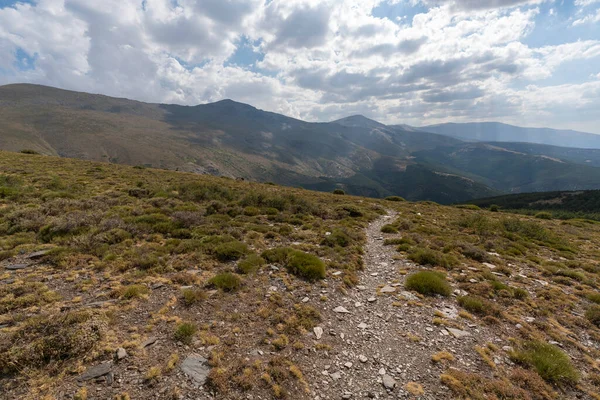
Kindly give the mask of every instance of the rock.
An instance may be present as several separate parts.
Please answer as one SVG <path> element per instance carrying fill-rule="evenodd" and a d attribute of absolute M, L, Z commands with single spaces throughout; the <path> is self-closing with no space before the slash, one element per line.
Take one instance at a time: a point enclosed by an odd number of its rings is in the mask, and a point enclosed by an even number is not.
<path fill-rule="evenodd" d="M 447 328 L 447 330 L 450 334 L 456 338 L 460 338 L 459 339 L 467 336 L 471 336 L 469 332 L 453 328 Z"/>
<path fill-rule="evenodd" d="M 310 298 L 309 300 L 309 297 L 304 297 L 302 300 L 303 303 L 305 303 L 309 302 Z"/>
<path fill-rule="evenodd" d="M 345 367 L 349 369 L 352 368 L 353 364 L 352 362 L 346 362 L 344 365 Z"/>
<path fill-rule="evenodd" d="M 380 292 L 383 293 L 394 293 L 396 290 L 397 289 L 393 287 L 388 285 L 385 285 L 384 287 L 380 289 Z"/>
<path fill-rule="evenodd" d="M 190 354 L 183 362 L 181 365 L 181 369 L 185 374 L 191 378 L 200 385 L 203 385 L 206 381 L 208 376 L 211 369 L 209 365 L 208 360 L 201 356 L 196 354 Z"/>
<path fill-rule="evenodd" d="M 342 395 L 342 399 L 345 400 L 351 399 L 352 395 L 352 393 L 347 392 Z"/>
<path fill-rule="evenodd" d="M 333 311 L 337 313 L 350 313 L 347 309 L 341 306 L 339 306 L 333 309 Z"/>
<path fill-rule="evenodd" d="M 156 338 L 158 337 L 151 337 L 149 338 L 143 342 L 141 347 L 144 348 L 154 344 L 158 339 Z"/>
<path fill-rule="evenodd" d="M 124 359 L 128 355 L 125 349 L 123 348 L 118 348 L 115 355 L 117 360 L 120 360 Z"/>
<path fill-rule="evenodd" d="M 357 289 L 361 291 L 363 291 L 367 289 L 367 287 L 363 285 L 360 285 L 356 286 Z"/>
<path fill-rule="evenodd" d="M 386 374 L 386 372 L 385 368 L 380 368 L 379 371 L 379 375 L 383 375 L 382 376 Z"/>
<path fill-rule="evenodd" d="M 337 380 L 341 379 L 341 373 L 339 372 L 335 372 L 329 375 L 333 380 Z"/>
<path fill-rule="evenodd" d="M 112 362 L 107 362 L 89 368 L 81 375 L 76 380 L 82 382 L 86 381 L 107 375 L 111 371 L 112 367 Z"/>
<path fill-rule="evenodd" d="M 28 258 L 33 260 L 38 259 L 46 255 L 50 251 L 46 250 L 42 250 L 30 254 L 28 257 Z"/>
<path fill-rule="evenodd" d="M 367 357 L 363 355 L 359 355 L 359 360 L 361 363 L 365 363 L 369 360 L 368 359 Z"/>
<path fill-rule="evenodd" d="M 160 282 L 153 284 L 151 287 L 152 290 L 155 290 L 165 287 L 164 283 Z"/>
<path fill-rule="evenodd" d="M 4 268 L 7 270 L 20 270 L 28 268 L 31 265 L 29 264 L 11 264 L 7 266 Z"/>
<path fill-rule="evenodd" d="M 490 263 L 484 262 L 485 263 L 481 263 L 485 266 L 491 269 L 495 269 L 496 267 L 496 266 Z"/>
<path fill-rule="evenodd" d="M 334 276 L 338 276 L 342 274 L 342 273 L 341 271 L 337 271 L 332 274 Z"/>
<path fill-rule="evenodd" d="M 363 322 L 364 323 L 360 323 L 358 326 L 359 329 L 365 329 L 369 326 L 367 324 Z"/>
<path fill-rule="evenodd" d="M 396 385 L 396 381 L 389 375 L 385 374 L 384 376 L 383 374 L 382 380 L 383 386 L 388 390 L 392 390 L 394 389 Z"/>
<path fill-rule="evenodd" d="M 313 330 L 317 340 L 321 339 L 321 338 L 323 334 L 323 328 L 316 326 L 318 327 L 314 327 Z"/>
<path fill-rule="evenodd" d="M 377 299 L 375 297 L 371 297 L 366 300 L 371 303 L 372 303 L 376 301 Z"/>
<path fill-rule="evenodd" d="M 418 300 L 418 297 L 412 293 L 407 291 L 403 291 L 399 293 L 403 298 L 410 301 L 410 300 L 414 301 Z"/>

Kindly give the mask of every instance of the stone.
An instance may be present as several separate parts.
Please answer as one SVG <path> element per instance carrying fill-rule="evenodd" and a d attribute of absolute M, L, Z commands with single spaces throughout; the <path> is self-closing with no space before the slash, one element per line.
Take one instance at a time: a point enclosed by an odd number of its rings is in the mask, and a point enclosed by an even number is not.
<path fill-rule="evenodd" d="M 151 337 L 147 339 L 142 343 L 142 348 L 148 347 L 148 346 L 152 345 L 158 340 L 157 337 Z"/>
<path fill-rule="evenodd" d="M 363 285 L 360 285 L 356 286 L 357 289 L 361 291 L 363 291 L 367 289 L 367 287 Z"/>
<path fill-rule="evenodd" d="M 339 306 L 333 309 L 333 311 L 337 313 L 350 313 L 347 309 L 341 306 Z"/>
<path fill-rule="evenodd" d="M 384 287 L 380 289 L 380 292 L 383 293 L 394 293 L 396 290 L 397 289 L 389 285 L 385 285 Z"/>
<path fill-rule="evenodd" d="M 485 263 L 481 263 L 485 266 L 491 269 L 495 269 L 496 267 L 496 266 L 490 263 L 484 262 Z"/>
<path fill-rule="evenodd" d="M 46 255 L 50 251 L 46 250 L 43 250 L 35 252 L 29 254 L 28 258 L 33 260 L 38 259 Z"/>
<path fill-rule="evenodd" d="M 332 274 L 334 276 L 338 276 L 342 274 L 342 273 L 341 271 L 337 271 Z"/>
<path fill-rule="evenodd" d="M 359 329 L 365 329 L 369 326 L 367 324 L 363 322 L 364 323 L 360 323 L 358 326 Z"/>
<path fill-rule="evenodd" d="M 366 300 L 371 303 L 372 303 L 376 301 L 377 299 L 375 297 L 371 297 Z"/>
<path fill-rule="evenodd" d="M 469 332 L 453 328 L 447 328 L 447 330 L 450 334 L 456 338 L 460 338 L 459 339 L 467 336 L 471 336 Z"/>
<path fill-rule="evenodd" d="M 317 340 L 321 339 L 322 336 L 324 331 L 323 332 L 323 328 L 316 326 L 318 327 L 314 327 L 313 330 Z"/>
<path fill-rule="evenodd" d="M 363 355 L 359 355 L 359 360 L 361 363 L 365 363 L 369 360 L 368 359 L 367 357 Z"/>
<path fill-rule="evenodd" d="M 353 364 L 352 362 L 346 362 L 344 365 L 345 367 L 349 369 L 352 368 Z"/>
<path fill-rule="evenodd" d="M 389 375 L 385 374 L 384 376 L 383 374 L 382 380 L 383 386 L 388 390 L 392 390 L 394 389 L 396 385 L 396 381 Z"/>
<path fill-rule="evenodd" d="M 197 384 L 202 385 L 206 382 L 211 369 L 207 359 L 199 355 L 195 354 L 190 354 L 183 362 L 181 366 L 181 370 L 188 376 L 194 380 Z"/>
<path fill-rule="evenodd" d="M 127 357 L 128 354 L 124 348 L 118 348 L 115 355 L 117 360 L 121 360 Z"/>
<path fill-rule="evenodd" d="M 31 265 L 29 264 L 11 264 L 7 266 L 4 268 L 7 270 L 20 270 L 28 268 Z"/>
<path fill-rule="evenodd" d="M 342 399 L 345 400 L 351 399 L 352 395 L 352 393 L 347 392 L 342 395 Z"/>
<path fill-rule="evenodd" d="M 337 380 L 341 379 L 341 373 L 339 372 L 335 372 L 329 375 L 333 380 Z"/>
<path fill-rule="evenodd" d="M 309 300 L 309 297 L 304 297 L 302 300 L 303 303 L 305 303 L 309 302 L 310 298 Z"/>
<path fill-rule="evenodd" d="M 81 375 L 76 380 L 82 382 L 87 381 L 104 376 L 111 372 L 112 366 L 112 362 L 107 362 L 89 368 Z"/>

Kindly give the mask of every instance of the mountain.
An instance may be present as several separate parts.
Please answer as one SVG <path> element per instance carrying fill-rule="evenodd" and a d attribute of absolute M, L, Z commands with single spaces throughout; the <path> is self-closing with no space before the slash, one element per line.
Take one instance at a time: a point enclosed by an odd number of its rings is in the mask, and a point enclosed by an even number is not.
<path fill-rule="evenodd" d="M 415 150 L 432 149 L 440 145 L 454 145 L 461 142 L 438 134 L 409 132 L 399 128 L 391 128 L 359 116 L 330 123 L 311 123 L 260 110 L 252 106 L 228 100 L 196 106 L 153 104 L 57 89 L 43 86 L 21 85 L 0 86 L 0 149 L 15 151 L 29 149 L 50 155 L 204 173 L 330 190 L 340 187 L 352 194 L 380 197 L 398 195 L 417 200 L 426 199 L 445 203 L 498 194 L 495 190 L 459 176 L 437 175 L 435 169 L 425 168 L 426 172 L 437 179 L 422 183 L 416 188 L 412 183 L 421 179 L 424 167 L 416 166 L 409 154 Z M 441 184 L 447 188 L 442 193 L 435 189 Z M 385 165 L 385 176 L 380 176 L 381 165 Z"/>
<path fill-rule="evenodd" d="M 499 142 L 488 142 L 488 144 L 500 147 L 509 150 L 520 153 L 532 155 L 543 156 L 550 158 L 589 166 L 600 167 L 600 149 L 590 149 L 563 147 L 539 144 L 518 142 L 520 143 L 508 142 L 503 143 Z"/>
<path fill-rule="evenodd" d="M 585 150 L 558 148 L 513 148 L 519 144 L 490 144 L 466 142 L 455 138 L 402 125 L 391 126 L 357 115 L 326 123 L 312 123 L 261 110 L 249 105 L 229 100 L 193 106 L 147 103 L 99 95 L 69 91 L 37 85 L 18 84 L 0 87 L 0 149 L 12 151 L 31 150 L 48 155 L 177 170 L 295 186 L 324 191 L 340 188 L 350 194 L 374 197 L 397 195 L 413 200 L 428 200 L 448 204 L 513 192 L 547 190 L 576 190 L 600 188 L 600 170 L 597 155 Z"/>
<path fill-rule="evenodd" d="M 524 128 L 496 122 L 484 122 L 482 123 L 449 123 L 425 126 L 419 129 L 469 141 L 500 142 L 521 142 L 534 143 L 558 146 L 591 149 L 600 149 L 600 135 L 569 130 L 558 130 L 546 128 Z"/>

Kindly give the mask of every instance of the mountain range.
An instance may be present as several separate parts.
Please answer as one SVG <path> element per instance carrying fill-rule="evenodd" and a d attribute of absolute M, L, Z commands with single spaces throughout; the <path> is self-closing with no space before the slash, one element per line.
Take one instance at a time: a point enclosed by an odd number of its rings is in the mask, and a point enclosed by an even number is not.
<path fill-rule="evenodd" d="M 488 125 L 448 124 L 417 128 L 404 125 L 386 125 L 362 116 L 353 116 L 327 123 L 306 122 L 229 100 L 194 106 L 155 104 L 27 84 L 0 86 L 0 149 L 12 151 L 33 150 L 42 154 L 226 176 L 326 191 L 340 188 L 351 194 L 378 197 L 397 195 L 413 200 L 430 200 L 442 203 L 451 203 L 508 193 L 536 191 L 600 189 L 600 149 L 600 136 L 578 132 L 568 132 L 581 149 L 546 145 L 562 143 L 565 132 L 546 129 L 521 138 L 536 140 L 547 144 L 519 143 L 510 142 L 523 128 L 494 124 L 503 128 L 474 135 Z"/>

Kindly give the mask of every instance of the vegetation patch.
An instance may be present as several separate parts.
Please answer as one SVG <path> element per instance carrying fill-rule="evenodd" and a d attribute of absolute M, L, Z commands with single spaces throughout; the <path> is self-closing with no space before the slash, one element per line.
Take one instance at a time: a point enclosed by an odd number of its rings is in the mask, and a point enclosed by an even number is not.
<path fill-rule="evenodd" d="M 210 279 L 208 283 L 212 286 L 222 290 L 226 292 L 232 292 L 237 290 L 241 287 L 242 283 L 241 279 L 238 275 L 228 272 L 224 272 L 216 275 Z"/>
<path fill-rule="evenodd" d="M 419 271 L 408 276 L 405 283 L 405 287 L 409 290 L 413 290 L 424 295 L 431 296 L 438 294 L 444 296 L 449 296 L 451 293 L 451 287 L 448 283 L 444 274 L 434 271 Z"/>
<path fill-rule="evenodd" d="M 551 383 L 573 385 L 579 381 L 580 377 L 578 372 L 573 365 L 569 356 L 558 347 L 550 344 L 538 341 L 531 341 L 523 344 L 521 348 L 512 354 L 512 358 L 517 362 L 533 367 L 544 380 Z"/>

